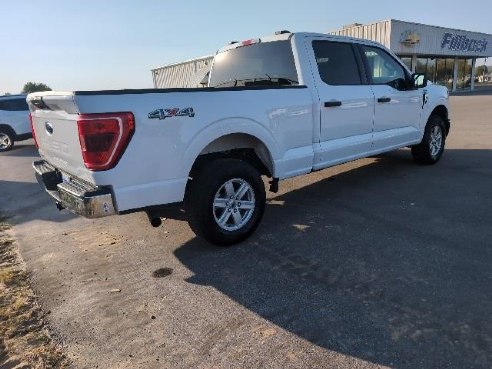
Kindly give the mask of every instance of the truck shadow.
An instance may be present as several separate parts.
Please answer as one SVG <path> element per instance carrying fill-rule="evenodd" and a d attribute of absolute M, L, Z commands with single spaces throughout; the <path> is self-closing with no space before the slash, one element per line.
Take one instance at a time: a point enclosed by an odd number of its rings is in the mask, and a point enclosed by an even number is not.
<path fill-rule="evenodd" d="M 52 199 L 46 193 L 38 183 L 28 182 L 23 182 L 0 180 L 0 213 L 8 219 L 13 224 L 19 224 L 26 223 L 32 220 L 43 220 L 55 222 L 63 222 L 71 219 L 75 216 L 65 211 L 62 213 L 57 210 Z"/>
<path fill-rule="evenodd" d="M 55 207 L 54 202 L 34 179 L 34 173 L 30 163 L 22 162 L 22 166 L 26 165 L 25 169 L 29 175 L 24 177 L 24 173 L 20 173 L 23 177 L 24 181 L 16 181 L 1 179 L 4 178 L 12 178 L 11 173 L 0 173 L 0 212 L 14 224 L 20 224 L 28 222 L 32 220 L 44 220 L 56 222 L 63 222 L 71 219 L 75 216 L 67 212 L 60 213 Z M 16 157 L 31 158 L 34 160 L 39 157 L 38 151 L 34 145 L 32 140 L 28 140 L 16 144 L 11 151 L 0 153 L 0 157 Z M 11 164 L 6 164 L 4 171 L 8 171 Z"/>
<path fill-rule="evenodd" d="M 0 156 L 5 156 L 5 157 L 9 156 L 22 157 L 37 157 L 39 156 L 38 151 L 34 145 L 34 143 L 31 139 L 27 141 L 18 143 L 15 143 L 14 147 L 9 151 L 0 153 Z"/>
<path fill-rule="evenodd" d="M 195 274 L 187 282 L 213 287 L 268 321 L 320 347 L 378 364 L 399 368 L 489 368 L 492 361 L 492 237 L 490 210 L 492 203 L 492 150 L 448 150 L 440 163 L 433 167 L 417 166 L 413 164 L 406 149 L 377 157 L 373 163 L 337 174 L 340 170 L 328 169 L 319 181 L 319 173 L 306 176 L 306 186 L 271 198 L 262 224 L 254 236 L 243 244 L 227 249 L 216 248 L 196 238 L 176 250 L 175 256 Z"/>

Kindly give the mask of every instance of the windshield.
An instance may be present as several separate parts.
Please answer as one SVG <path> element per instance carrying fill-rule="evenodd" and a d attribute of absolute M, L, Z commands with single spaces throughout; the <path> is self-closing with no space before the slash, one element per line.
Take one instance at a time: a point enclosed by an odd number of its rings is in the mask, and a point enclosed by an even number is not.
<path fill-rule="evenodd" d="M 298 79 L 297 72 L 295 67 L 294 58 L 290 41 L 279 41 L 263 43 L 259 43 L 248 46 L 239 47 L 216 55 L 214 61 L 209 84 L 210 87 L 255 86 L 290 85 L 298 85 Z"/>

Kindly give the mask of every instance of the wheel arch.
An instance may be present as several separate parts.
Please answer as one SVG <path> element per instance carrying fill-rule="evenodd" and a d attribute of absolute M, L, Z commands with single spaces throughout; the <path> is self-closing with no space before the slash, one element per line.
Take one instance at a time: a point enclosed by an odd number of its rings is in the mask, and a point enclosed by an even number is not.
<path fill-rule="evenodd" d="M 249 163 L 254 167 L 262 174 L 272 177 L 274 172 L 274 162 L 270 152 L 265 143 L 253 135 L 242 133 L 232 133 L 220 137 L 211 142 L 205 147 L 201 151 L 194 162 L 190 172 L 191 173 L 197 169 L 203 161 L 212 160 L 215 158 L 235 158 L 243 160 Z"/>
<path fill-rule="evenodd" d="M 7 133 L 9 133 L 12 137 L 12 139 L 15 139 L 16 135 L 16 133 L 12 127 L 10 125 L 6 124 L 0 124 L 0 130 L 2 130 Z"/>
<path fill-rule="evenodd" d="M 276 142 L 271 133 L 258 123 L 250 121 L 241 120 L 229 121 L 222 124 L 215 125 L 202 132 L 191 141 L 185 154 L 185 169 L 189 176 L 197 169 L 204 160 L 211 159 L 215 157 L 224 157 L 239 158 L 249 162 L 263 174 L 273 177 L 276 173 L 275 160 L 279 155 L 278 147 Z"/>
<path fill-rule="evenodd" d="M 430 114 L 429 119 L 431 115 L 436 115 L 443 119 L 445 126 L 446 131 L 446 135 L 448 134 L 450 130 L 450 126 L 449 113 L 448 108 L 444 105 L 437 105 Z"/>

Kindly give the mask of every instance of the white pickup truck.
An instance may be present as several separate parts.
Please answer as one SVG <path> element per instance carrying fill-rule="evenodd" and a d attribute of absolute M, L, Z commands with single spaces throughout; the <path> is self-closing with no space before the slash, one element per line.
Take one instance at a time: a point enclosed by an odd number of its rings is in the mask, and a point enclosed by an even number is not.
<path fill-rule="evenodd" d="M 265 208 L 265 187 L 261 175 L 270 177 L 270 191 L 278 191 L 278 181 L 360 158 L 409 146 L 416 163 L 433 165 L 440 159 L 450 127 L 447 88 L 426 82 L 425 75 L 412 74 L 398 58 L 380 44 L 364 40 L 321 34 L 280 31 L 274 35 L 230 44 L 216 52 L 209 79 L 209 87 L 204 89 L 161 89 L 58 92 L 33 93 L 28 96 L 33 131 L 42 160 L 33 163 L 38 180 L 55 199 L 59 209 L 65 208 L 89 218 L 146 210 L 153 226 L 160 225 L 159 211 L 168 204 L 183 206 L 192 231 L 217 245 L 230 245 L 246 239 L 258 226 Z"/>

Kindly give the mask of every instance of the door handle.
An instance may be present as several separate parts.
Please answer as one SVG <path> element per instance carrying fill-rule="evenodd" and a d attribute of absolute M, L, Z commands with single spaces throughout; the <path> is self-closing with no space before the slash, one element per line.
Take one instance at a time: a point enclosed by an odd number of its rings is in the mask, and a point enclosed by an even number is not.
<path fill-rule="evenodd" d="M 338 107 L 342 105 L 342 102 L 340 101 L 327 101 L 329 102 L 325 102 L 324 105 L 326 107 Z"/>
<path fill-rule="evenodd" d="M 378 98 L 377 101 L 379 103 L 387 103 L 391 102 L 391 98 L 387 97 L 380 97 L 382 98 Z"/>

